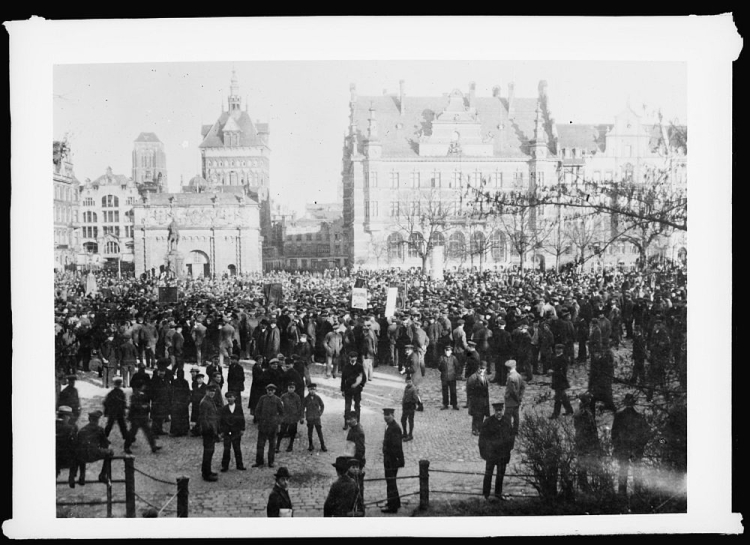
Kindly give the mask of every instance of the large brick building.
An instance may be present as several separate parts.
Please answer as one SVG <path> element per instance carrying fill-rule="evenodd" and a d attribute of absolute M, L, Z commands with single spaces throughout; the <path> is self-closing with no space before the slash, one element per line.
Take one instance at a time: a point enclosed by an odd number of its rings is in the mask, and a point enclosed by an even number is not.
<path fill-rule="evenodd" d="M 647 164 L 663 166 L 665 158 L 659 148 L 660 134 L 631 110 L 617 117 L 614 125 L 556 125 L 546 83 L 542 80 L 536 97 L 515 97 L 514 83 L 509 83 L 505 97 L 497 86 L 490 97 L 478 97 L 472 82 L 466 94 L 457 89 L 440 97 L 412 97 L 407 95 L 404 80 L 397 95 L 359 96 L 351 84 L 349 131 L 345 140 L 342 172 L 344 233 L 349 242 L 349 263 L 366 267 L 387 266 L 422 266 L 422 256 L 407 240 L 431 237 L 444 249 L 445 266 L 510 265 L 521 261 L 509 237 L 509 226 L 498 218 L 470 219 L 467 214 L 471 204 L 465 195 L 468 186 L 504 191 L 552 187 L 567 176 L 619 176 L 636 172 Z M 533 210 L 525 221 L 532 225 L 550 224 L 565 213 L 550 207 Z M 551 250 L 538 248 L 525 254 L 526 265 L 550 264 Z M 620 254 L 633 256 L 630 248 L 616 244 L 598 261 L 622 262 Z M 433 229 L 424 220 L 426 209 L 433 218 L 444 218 L 444 227 Z M 577 250 L 571 244 L 562 257 L 572 261 Z M 684 154 L 676 168 L 684 180 Z M 422 225 L 415 225 L 408 218 L 423 217 Z M 560 237 L 565 223 L 561 220 L 556 236 Z"/>

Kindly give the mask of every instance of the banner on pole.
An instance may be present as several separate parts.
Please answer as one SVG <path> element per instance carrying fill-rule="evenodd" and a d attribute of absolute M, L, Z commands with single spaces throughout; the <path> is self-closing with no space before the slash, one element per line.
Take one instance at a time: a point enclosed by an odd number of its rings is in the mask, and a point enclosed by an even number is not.
<path fill-rule="evenodd" d="M 364 310 L 367 308 L 367 290 L 364 288 L 352 288 L 352 294 L 351 307 L 355 309 L 359 309 Z"/>
<path fill-rule="evenodd" d="M 266 301 L 266 305 L 272 304 L 277 306 L 281 306 L 283 302 L 283 291 L 282 284 L 278 283 L 273 283 L 271 284 L 265 284 L 263 289 L 264 295 Z"/>
<path fill-rule="evenodd" d="M 389 287 L 387 291 L 387 297 L 385 309 L 385 317 L 391 317 L 394 315 L 396 308 L 398 293 L 398 287 Z"/>

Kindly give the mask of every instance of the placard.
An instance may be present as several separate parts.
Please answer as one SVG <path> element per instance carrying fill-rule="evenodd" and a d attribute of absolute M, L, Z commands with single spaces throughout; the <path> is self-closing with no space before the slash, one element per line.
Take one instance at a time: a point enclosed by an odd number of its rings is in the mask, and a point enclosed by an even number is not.
<path fill-rule="evenodd" d="M 364 288 L 352 288 L 352 294 L 351 307 L 355 309 L 359 309 L 364 310 L 367 308 L 367 290 Z"/>
<path fill-rule="evenodd" d="M 158 288 L 159 290 L 159 303 L 178 303 L 178 290 L 176 286 L 162 286 Z"/>
<path fill-rule="evenodd" d="M 395 312 L 398 295 L 398 287 L 389 287 L 387 293 L 387 297 L 385 309 L 385 317 L 392 317 Z"/>

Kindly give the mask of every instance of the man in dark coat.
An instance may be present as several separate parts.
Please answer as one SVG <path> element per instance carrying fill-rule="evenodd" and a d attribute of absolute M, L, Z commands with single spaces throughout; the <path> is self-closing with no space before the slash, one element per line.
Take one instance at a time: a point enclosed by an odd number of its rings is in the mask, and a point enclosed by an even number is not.
<path fill-rule="evenodd" d="M 255 416 L 255 408 L 260 398 L 264 395 L 267 384 L 271 383 L 267 367 L 264 361 L 263 356 L 259 356 L 253 365 L 251 373 L 252 375 L 248 405 L 251 415 Z M 252 422 L 257 423 L 257 421 L 255 417 Z"/>
<path fill-rule="evenodd" d="M 104 416 L 107 417 L 107 423 L 104 430 L 105 435 L 107 439 L 115 423 L 118 424 L 123 439 L 127 441 L 128 435 L 127 425 L 125 421 L 126 407 L 126 396 L 122 388 L 123 379 L 119 376 L 113 378 L 114 387 L 106 396 L 103 403 L 104 409 Z"/>
<path fill-rule="evenodd" d="M 513 350 L 511 335 L 505 328 L 506 322 L 500 318 L 496 323 L 496 329 L 494 330 L 492 339 L 496 358 L 495 371 L 492 382 L 501 385 L 505 384 L 507 373 L 507 369 L 504 364 L 511 357 Z"/>
<path fill-rule="evenodd" d="M 473 375 L 479 367 L 481 363 L 480 355 L 476 348 L 476 343 L 473 341 L 467 341 L 467 346 L 465 354 L 464 375 L 466 379 Z"/>
<path fill-rule="evenodd" d="M 76 462 L 78 474 L 78 485 L 82 486 L 85 485 L 85 480 L 86 464 L 100 460 L 104 460 L 99 476 L 99 481 L 105 483 L 109 481 L 111 477 L 111 459 L 114 453 L 109 447 L 110 443 L 106 436 L 104 431 L 99 424 L 102 412 L 97 410 L 89 413 L 89 423 L 79 430 L 76 441 Z M 71 480 L 75 478 L 75 473 L 71 470 Z"/>
<path fill-rule="evenodd" d="M 235 393 L 238 400 L 241 398 L 241 392 L 243 392 L 245 388 L 245 374 L 243 366 L 240 364 L 238 355 L 233 354 L 231 357 L 231 362 L 227 371 L 227 390 Z"/>
<path fill-rule="evenodd" d="M 102 373 L 103 383 L 105 388 L 109 388 L 112 380 L 115 375 L 118 364 L 116 349 L 114 343 L 114 334 L 110 333 L 100 347 L 100 354 L 103 366 Z"/>
<path fill-rule="evenodd" d="M 171 390 L 170 425 L 170 437 L 184 436 L 188 434 L 190 427 L 190 408 L 192 397 L 190 386 L 185 378 L 183 369 L 178 369 L 176 378 L 172 381 Z"/>
<path fill-rule="evenodd" d="M 219 438 L 219 415 L 213 397 L 220 394 L 216 385 L 212 384 L 207 387 L 206 394 L 200 404 L 199 424 L 203 440 L 203 452 L 201 470 L 203 479 L 210 482 L 214 482 L 218 480 L 218 474 L 211 470 L 212 460 L 215 449 L 215 444 Z"/>
<path fill-rule="evenodd" d="M 151 400 L 152 433 L 156 436 L 167 434 L 163 429 L 163 424 L 169 415 L 171 410 L 171 396 L 172 398 L 171 384 L 167 382 L 166 375 L 166 368 L 164 364 L 167 360 L 161 359 L 154 374 L 149 383 L 147 392 Z"/>
<path fill-rule="evenodd" d="M 152 377 L 146 372 L 146 367 L 144 363 L 140 363 L 138 369 L 131 379 L 131 383 L 130 385 L 133 391 L 139 390 L 141 385 L 146 385 L 147 387 Z"/>
<path fill-rule="evenodd" d="M 358 363 L 358 356 L 357 352 L 353 351 L 349 353 L 349 363 L 345 365 L 341 372 L 341 382 L 340 389 L 345 398 L 344 417 L 344 425 L 343 430 L 347 429 L 346 417 L 352 409 L 352 401 L 354 404 L 354 410 L 359 421 L 360 411 L 360 406 L 362 391 L 367 380 L 362 365 Z"/>
<path fill-rule="evenodd" d="M 339 456 L 333 465 L 336 469 L 338 478 L 331 486 L 323 508 L 323 517 L 341 517 L 352 516 L 352 514 L 357 507 L 357 498 L 359 491 L 357 487 L 357 481 L 350 476 L 348 472 L 350 463 L 357 464 L 357 460 L 346 456 Z"/>
<path fill-rule="evenodd" d="M 184 347 L 185 341 L 182 332 L 183 329 L 182 324 L 176 324 L 174 333 L 172 335 L 172 342 L 169 350 L 172 366 L 172 370 L 175 375 L 177 371 L 183 369 L 184 363 Z"/>
<path fill-rule="evenodd" d="M 618 492 L 623 496 L 627 494 L 628 468 L 632 466 L 635 493 L 640 491 L 642 484 L 641 465 L 644 449 L 650 438 L 651 432 L 645 417 L 634 408 L 635 398 L 632 393 L 625 394 L 624 403 L 625 407 L 621 409 L 615 414 L 611 430 L 611 436 L 614 456 L 618 462 Z"/>
<path fill-rule="evenodd" d="M 606 410 L 616 411 L 613 399 L 612 387 L 614 371 L 614 357 L 610 348 L 606 347 L 600 352 L 598 358 L 592 351 L 592 356 L 589 373 L 589 380 L 588 391 L 591 395 L 592 412 L 595 414 L 595 405 L 597 401 L 603 402 Z"/>
<path fill-rule="evenodd" d="M 452 353 L 453 349 L 451 345 L 447 344 L 444 348 L 444 353 L 440 358 L 437 365 L 441 375 L 442 397 L 443 404 L 442 409 L 448 409 L 449 401 L 454 410 L 459 410 L 457 399 L 456 385 L 457 375 L 460 369 L 460 365 L 457 359 Z"/>
<path fill-rule="evenodd" d="M 276 387 L 275 383 L 266 385 L 266 394 L 261 397 L 255 409 L 255 416 L 258 422 L 258 434 L 256 448 L 256 462 L 251 467 L 264 467 L 264 453 L 266 441 L 269 445 L 268 452 L 268 467 L 274 467 L 276 437 L 278 430 L 279 424 L 284 413 L 284 407 L 280 398 L 275 395 Z"/>
<path fill-rule="evenodd" d="M 279 467 L 278 471 L 274 474 L 275 480 L 275 485 L 269 497 L 267 505 L 267 517 L 291 517 L 293 508 L 287 489 L 289 480 L 291 476 L 286 467 Z"/>
<path fill-rule="evenodd" d="M 320 443 L 320 451 L 327 452 L 322 431 L 321 418 L 325 408 L 324 402 L 317 393 L 317 385 L 310 382 L 308 395 L 303 399 L 303 406 L 304 414 L 307 426 L 308 436 L 308 451 L 313 451 L 313 429 L 315 429 Z"/>
<path fill-rule="evenodd" d="M 221 471 L 224 472 L 228 471 L 230 459 L 230 446 L 234 451 L 236 466 L 238 470 L 245 470 L 242 457 L 240 441 L 245 429 L 245 419 L 241 404 L 236 403 L 236 396 L 234 391 L 230 390 L 226 395 L 227 404 L 222 407 L 219 417 L 220 419 L 219 430 L 223 438 L 224 446 Z"/>
<path fill-rule="evenodd" d="M 573 415 L 573 410 L 566 391 L 570 386 L 567 377 L 569 358 L 565 353 L 565 347 L 562 343 L 555 344 L 555 355 L 551 362 L 551 387 L 554 392 L 554 406 L 551 418 L 558 418 L 561 409 L 564 405 L 566 415 Z"/>
<path fill-rule="evenodd" d="M 388 408 L 383 408 L 384 418 L 387 425 L 384 436 L 382 451 L 387 492 L 387 507 L 380 510 L 389 514 L 396 513 L 401 506 L 397 483 L 397 477 L 398 469 L 404 467 L 405 463 L 402 445 L 402 431 L 395 419 L 394 413 L 396 409 Z"/>
<path fill-rule="evenodd" d="M 472 418 L 472 434 L 478 436 L 484 418 L 490 415 L 489 394 L 489 385 L 486 376 L 486 362 L 481 362 L 479 367 L 474 374 L 469 377 L 466 382 L 466 386 L 469 414 Z"/>
<path fill-rule="evenodd" d="M 197 372 L 197 368 L 194 374 L 194 381 L 192 385 L 191 398 L 191 421 L 194 425 L 190 433 L 195 436 L 200 435 L 199 421 L 200 403 L 205 396 L 207 385 L 204 383 L 205 375 Z"/>
<path fill-rule="evenodd" d="M 285 359 L 283 365 L 283 374 L 281 380 L 282 384 L 295 383 L 295 392 L 300 398 L 301 401 L 305 396 L 305 382 L 304 378 L 294 367 L 294 361 L 291 359 Z"/>
<path fill-rule="evenodd" d="M 150 400 L 146 391 L 147 383 L 142 381 L 130 396 L 130 406 L 128 415 L 131 425 L 128 437 L 124 445 L 124 451 L 128 454 L 132 454 L 130 447 L 135 440 L 138 430 L 141 428 L 146 436 L 151 449 L 154 453 L 162 448 L 156 445 L 154 436 L 151 430 L 151 426 L 149 421 L 150 405 Z"/>
<path fill-rule="evenodd" d="M 483 494 L 485 499 L 489 499 L 493 475 L 497 466 L 497 474 L 495 480 L 495 490 L 494 494 L 496 498 L 502 499 L 502 488 L 506 467 L 510 460 L 511 452 L 514 446 L 515 436 L 510 418 L 504 415 L 504 402 L 493 403 L 494 415 L 486 418 L 482 424 L 479 436 L 478 445 L 481 458 L 485 460 L 486 464 L 483 485 Z"/>
<path fill-rule="evenodd" d="M 120 345 L 118 351 L 118 357 L 122 375 L 124 379 L 124 387 L 130 387 L 132 377 L 135 372 L 138 365 L 138 350 L 134 344 L 131 334 L 125 334 L 125 342 Z"/>
<path fill-rule="evenodd" d="M 424 409 L 423 405 L 419 396 L 419 386 L 425 374 L 424 366 L 420 362 L 420 357 L 413 344 L 407 344 L 404 348 L 405 355 L 404 362 L 404 366 L 402 370 L 407 380 L 411 378 L 417 396 L 419 399 L 416 410 L 423 411 Z"/>
<path fill-rule="evenodd" d="M 69 484 L 71 488 L 75 488 L 75 477 L 77 469 L 76 458 L 76 442 L 78 431 L 77 426 L 71 422 L 72 414 L 72 409 L 67 406 L 60 406 L 57 411 L 56 428 L 56 468 L 58 476 L 61 469 L 69 469 Z"/>
<path fill-rule="evenodd" d="M 78 391 L 75 386 L 77 378 L 76 374 L 69 374 L 66 377 L 68 383 L 66 387 L 62 389 L 58 396 L 57 407 L 66 406 L 72 409 L 71 423 L 75 424 L 80 416 L 81 406 Z"/>

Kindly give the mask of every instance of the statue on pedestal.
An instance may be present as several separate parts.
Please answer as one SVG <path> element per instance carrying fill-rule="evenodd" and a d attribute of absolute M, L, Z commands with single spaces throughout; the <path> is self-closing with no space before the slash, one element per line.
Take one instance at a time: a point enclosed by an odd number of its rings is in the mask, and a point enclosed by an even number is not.
<path fill-rule="evenodd" d="M 176 251 L 180 239 L 179 230 L 177 223 L 174 216 L 168 227 L 168 252 Z"/>

